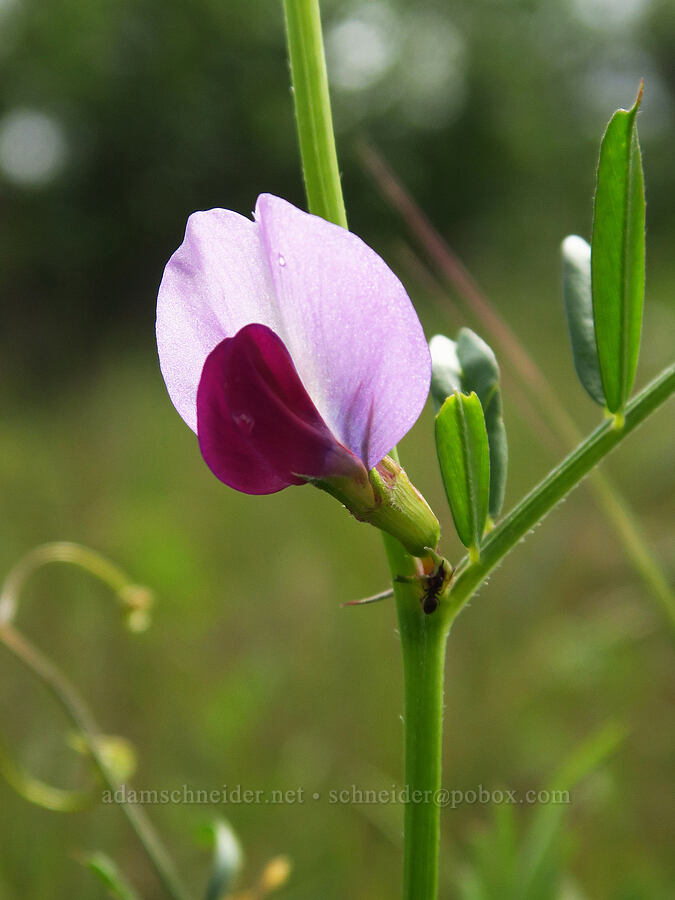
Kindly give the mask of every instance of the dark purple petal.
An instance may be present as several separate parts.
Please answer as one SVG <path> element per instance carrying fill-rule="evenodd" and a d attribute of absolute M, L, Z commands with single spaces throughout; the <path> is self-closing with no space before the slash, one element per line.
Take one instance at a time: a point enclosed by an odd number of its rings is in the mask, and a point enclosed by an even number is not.
<path fill-rule="evenodd" d="M 333 436 L 305 390 L 283 341 L 267 325 L 251 324 L 244 327 L 233 337 L 222 340 L 208 356 L 204 365 L 197 393 L 197 431 L 202 454 L 209 468 L 224 483 L 240 491 L 251 494 L 272 494 L 292 484 L 302 484 L 309 478 L 317 479 L 333 476 L 368 478 L 362 463 Z"/>

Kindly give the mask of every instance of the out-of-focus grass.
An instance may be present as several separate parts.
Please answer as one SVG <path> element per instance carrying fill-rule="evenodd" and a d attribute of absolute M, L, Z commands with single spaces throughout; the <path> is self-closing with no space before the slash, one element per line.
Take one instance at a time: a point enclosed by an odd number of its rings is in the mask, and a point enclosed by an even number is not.
<path fill-rule="evenodd" d="M 0 565 L 4 573 L 29 547 L 49 539 L 77 540 L 102 551 L 158 593 L 153 625 L 145 635 L 126 635 L 106 591 L 76 572 L 52 569 L 34 578 L 18 622 L 67 669 L 93 704 L 103 730 L 130 737 L 141 755 L 135 787 L 154 789 L 304 789 L 304 802 L 275 805 L 159 805 L 147 808 L 192 884 L 205 884 L 208 860 L 194 838 L 201 822 L 224 813 L 241 835 L 252 873 L 274 853 L 289 853 L 295 873 L 281 896 L 299 900 L 396 897 L 399 871 L 400 807 L 329 803 L 330 789 L 390 787 L 401 782 L 401 676 L 393 606 L 387 602 L 361 609 L 341 609 L 339 603 L 383 588 L 387 574 L 378 534 L 352 520 L 327 497 L 307 487 L 264 498 L 241 496 L 216 483 L 201 461 L 195 441 L 169 404 L 150 349 L 142 356 L 120 354 L 95 367 L 87 380 L 48 400 L 13 404 L 0 424 Z M 609 764 L 573 791 L 568 817 L 569 870 L 588 897 L 665 897 L 669 881 L 668 760 L 674 742 L 666 689 L 672 673 L 672 649 L 658 613 L 623 560 L 610 532 L 582 487 L 508 559 L 457 622 L 451 636 L 447 678 L 445 784 L 452 789 L 540 789 L 579 741 L 610 717 L 628 725 L 629 738 Z M 79 851 L 101 849 L 114 856 L 145 898 L 161 896 L 118 811 L 106 805 L 67 818 L 30 807 L 0 782 L 0 898 L 99 898 L 102 890 L 73 859 Z M 0 647 L 1 729 L 30 770 L 55 783 L 74 784 L 81 766 L 62 742 L 67 725 L 46 696 Z M 637 508 L 656 552 L 665 554 L 671 480 L 667 449 L 673 420 L 662 410 L 607 463 Z M 574 380 L 557 307 L 545 316 L 533 300 L 514 305 L 514 318 L 525 321 L 535 355 L 586 422 L 593 412 Z M 400 449 L 411 478 L 440 512 L 450 555 L 458 553 L 433 456 L 429 410 Z M 505 405 L 512 457 L 507 506 L 552 463 L 509 403 Z M 443 813 L 443 869 L 455 866 L 474 835 L 493 821 L 491 808 L 473 804 Z M 665 312 L 657 303 L 648 308 L 642 381 L 661 361 Z M 525 822 L 534 811 L 521 806 L 515 814 Z M 428 334 L 443 322 L 427 315 Z"/>

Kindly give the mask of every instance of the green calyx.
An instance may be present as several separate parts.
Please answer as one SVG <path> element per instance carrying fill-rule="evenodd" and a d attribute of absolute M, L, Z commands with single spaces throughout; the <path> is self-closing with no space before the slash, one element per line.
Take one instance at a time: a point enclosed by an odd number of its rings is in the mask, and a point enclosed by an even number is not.
<path fill-rule="evenodd" d="M 368 480 L 339 477 L 314 481 L 315 485 L 338 499 L 359 521 L 366 522 L 393 536 L 414 556 L 425 557 L 429 555 L 429 549 L 435 550 L 439 541 L 440 527 L 436 517 L 425 499 L 410 481 L 406 473 L 399 464 L 389 457 L 385 457 L 369 474 Z"/>

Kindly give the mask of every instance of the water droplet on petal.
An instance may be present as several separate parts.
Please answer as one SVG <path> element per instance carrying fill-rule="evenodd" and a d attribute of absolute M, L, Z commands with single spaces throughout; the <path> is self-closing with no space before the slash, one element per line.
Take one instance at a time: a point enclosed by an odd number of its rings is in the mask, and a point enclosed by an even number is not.
<path fill-rule="evenodd" d="M 250 434 L 255 424 L 254 418 L 249 413 L 241 413 L 232 417 L 239 430 L 246 434 Z"/>
<path fill-rule="evenodd" d="M 280 253 L 278 255 L 278 262 L 281 267 L 285 267 L 286 265 L 286 260 L 284 256 Z"/>

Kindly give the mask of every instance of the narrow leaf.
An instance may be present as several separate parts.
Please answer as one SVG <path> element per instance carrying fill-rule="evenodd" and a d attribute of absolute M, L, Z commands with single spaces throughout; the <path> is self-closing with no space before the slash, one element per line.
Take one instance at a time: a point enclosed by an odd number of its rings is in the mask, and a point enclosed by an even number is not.
<path fill-rule="evenodd" d="M 462 370 L 463 383 L 465 387 L 470 383 L 484 406 L 499 383 L 499 367 L 494 353 L 487 343 L 469 328 L 460 328 L 457 339 L 457 354 Z"/>
<path fill-rule="evenodd" d="M 563 295 L 567 324 L 571 342 L 575 368 L 581 384 L 592 399 L 602 406 L 606 405 L 596 343 L 591 286 L 591 246 L 582 238 L 575 235 L 567 236 L 561 246 L 563 277 Z"/>
<path fill-rule="evenodd" d="M 442 335 L 435 335 L 430 342 L 432 361 L 432 377 L 431 390 L 432 400 L 437 411 L 448 396 L 458 390 L 469 395 L 473 390 L 480 399 L 483 409 L 488 438 L 490 465 L 489 515 L 493 519 L 498 518 L 503 505 L 507 478 L 508 450 L 506 432 L 503 419 L 501 391 L 499 386 L 500 374 L 496 357 L 489 345 L 470 329 L 462 327 L 455 342 Z"/>
<path fill-rule="evenodd" d="M 478 558 L 480 544 L 487 520 L 490 482 L 490 468 L 488 442 L 482 406 L 477 395 L 473 393 L 469 396 L 456 392 L 445 401 L 436 419 L 436 445 L 444 485 L 457 531 L 461 541 L 470 551 L 474 558 Z"/>
<path fill-rule="evenodd" d="M 499 367 L 495 354 L 489 345 L 470 329 L 462 328 L 459 332 L 457 342 L 457 353 L 463 373 L 463 393 L 474 391 L 478 396 L 482 404 L 488 440 L 490 469 L 489 514 L 493 520 L 498 518 L 503 505 L 506 485 L 508 462 L 508 450 L 506 432 L 503 417 Z"/>
<path fill-rule="evenodd" d="M 602 141 L 598 166 L 592 238 L 592 293 L 597 348 L 607 408 L 612 413 L 621 412 L 628 398 L 634 382 L 639 352 L 644 292 L 645 264 L 645 204 L 642 165 L 637 133 L 636 118 L 642 95 L 642 85 L 636 101 L 630 110 L 619 110 L 612 116 Z"/>
<path fill-rule="evenodd" d="M 243 856 L 240 844 L 231 826 L 223 818 L 214 822 L 210 828 L 214 842 L 213 860 L 211 873 L 204 900 L 218 900 L 228 893 L 242 865 Z"/>
<path fill-rule="evenodd" d="M 92 871 L 105 886 L 109 895 L 117 900 L 138 900 L 138 895 L 129 885 L 113 860 L 105 854 L 99 852 L 91 855 L 82 860 L 83 864 Z"/>
<path fill-rule="evenodd" d="M 457 343 L 446 336 L 438 334 L 430 339 L 429 346 L 432 362 L 432 372 L 430 392 L 435 414 L 438 413 L 446 398 L 456 391 L 462 391 L 463 387 L 462 378 L 462 369 L 457 354 Z"/>

